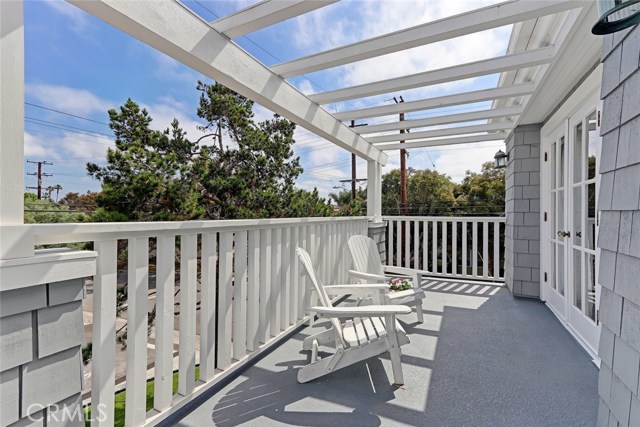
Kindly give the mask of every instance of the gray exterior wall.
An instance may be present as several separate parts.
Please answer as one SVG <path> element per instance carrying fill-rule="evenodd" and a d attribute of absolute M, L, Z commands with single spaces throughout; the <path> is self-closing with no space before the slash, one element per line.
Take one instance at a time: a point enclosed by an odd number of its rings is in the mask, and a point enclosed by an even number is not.
<path fill-rule="evenodd" d="M 376 242 L 381 259 L 384 263 L 386 259 L 386 239 L 387 221 L 380 223 L 369 223 L 368 232 L 368 236 Z"/>
<path fill-rule="evenodd" d="M 601 131 L 603 138 L 600 168 L 601 178 L 598 206 L 600 213 L 600 224 L 598 244 L 601 250 L 599 282 L 602 286 L 600 305 L 601 334 L 599 352 L 602 361 L 599 376 L 599 393 L 600 397 L 597 426 L 640 426 L 639 372 L 640 364 L 640 26 L 631 31 L 623 31 L 603 38 L 603 57 L 604 67 L 602 87 L 602 97 L 604 101 Z"/>
<path fill-rule="evenodd" d="M 55 421 L 61 421 L 60 425 L 72 426 L 84 426 L 81 409 L 82 369 L 81 346 L 84 340 L 84 330 L 82 312 L 82 302 L 84 286 L 84 278 L 44 284 L 0 292 L 0 346 L 2 355 L 0 359 L 0 426 L 35 425 L 58 425 Z M 64 411 L 66 406 L 66 420 L 61 412 L 59 416 L 51 411 Z M 76 414 L 75 419 L 69 420 L 71 414 Z"/>
<path fill-rule="evenodd" d="M 505 180 L 506 194 L 505 263 L 505 281 L 509 289 L 514 296 L 518 296 L 536 298 L 540 297 L 540 135 L 541 125 L 522 125 L 516 128 L 506 143 L 508 158 Z"/>

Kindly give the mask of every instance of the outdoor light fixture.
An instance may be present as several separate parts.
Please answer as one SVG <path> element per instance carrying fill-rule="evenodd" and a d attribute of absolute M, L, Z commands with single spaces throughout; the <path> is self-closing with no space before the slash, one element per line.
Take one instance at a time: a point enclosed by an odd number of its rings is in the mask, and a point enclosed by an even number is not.
<path fill-rule="evenodd" d="M 501 169 L 506 168 L 507 165 L 508 155 L 506 154 L 501 150 L 499 150 L 495 155 L 494 157 L 495 161 L 495 169 Z"/>
<path fill-rule="evenodd" d="M 640 22 L 640 0 L 597 0 L 600 17 L 596 24 L 592 27 L 592 33 L 596 35 L 603 35 L 613 33 L 627 28 Z"/>

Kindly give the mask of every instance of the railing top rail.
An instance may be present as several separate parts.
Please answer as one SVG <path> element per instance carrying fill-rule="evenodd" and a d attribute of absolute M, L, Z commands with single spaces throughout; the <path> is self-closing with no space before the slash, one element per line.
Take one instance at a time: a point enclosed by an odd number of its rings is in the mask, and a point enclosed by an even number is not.
<path fill-rule="evenodd" d="M 300 226 L 353 221 L 368 221 L 368 217 L 307 217 L 299 218 L 255 219 L 229 220 L 175 221 L 149 222 L 92 223 L 32 224 L 36 238 L 36 244 L 47 244 L 70 243 L 130 238 L 146 236 L 151 237 L 166 235 L 195 234 L 204 232 L 233 231 L 242 230 L 276 228 L 284 226 Z"/>
<path fill-rule="evenodd" d="M 385 220 L 395 220 L 416 221 L 414 220 L 423 221 L 457 221 L 480 222 L 505 222 L 506 219 L 505 216 L 383 216 L 382 219 Z"/>

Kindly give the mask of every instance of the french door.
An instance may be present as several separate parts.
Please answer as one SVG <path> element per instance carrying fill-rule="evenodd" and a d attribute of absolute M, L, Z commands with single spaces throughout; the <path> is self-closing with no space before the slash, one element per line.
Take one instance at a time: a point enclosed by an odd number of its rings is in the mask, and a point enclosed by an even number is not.
<path fill-rule="evenodd" d="M 596 246 L 598 229 L 596 203 L 599 184 L 599 163 L 600 143 L 597 105 L 597 100 L 583 106 L 571 116 L 562 122 L 553 133 L 543 140 L 544 157 L 542 173 L 546 175 L 543 181 L 544 210 L 545 220 L 542 229 L 543 270 L 543 297 L 549 306 L 590 353 L 595 356 L 600 332 L 598 322 L 599 287 L 597 283 L 598 255 Z"/>

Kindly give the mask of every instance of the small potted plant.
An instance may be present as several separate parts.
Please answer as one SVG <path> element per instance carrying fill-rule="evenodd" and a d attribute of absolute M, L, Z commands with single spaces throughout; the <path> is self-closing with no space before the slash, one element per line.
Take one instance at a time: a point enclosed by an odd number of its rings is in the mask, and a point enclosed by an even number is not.
<path fill-rule="evenodd" d="M 413 287 L 412 281 L 408 279 L 398 278 L 393 278 L 389 280 L 389 289 L 391 292 L 402 291 L 410 289 Z"/>

